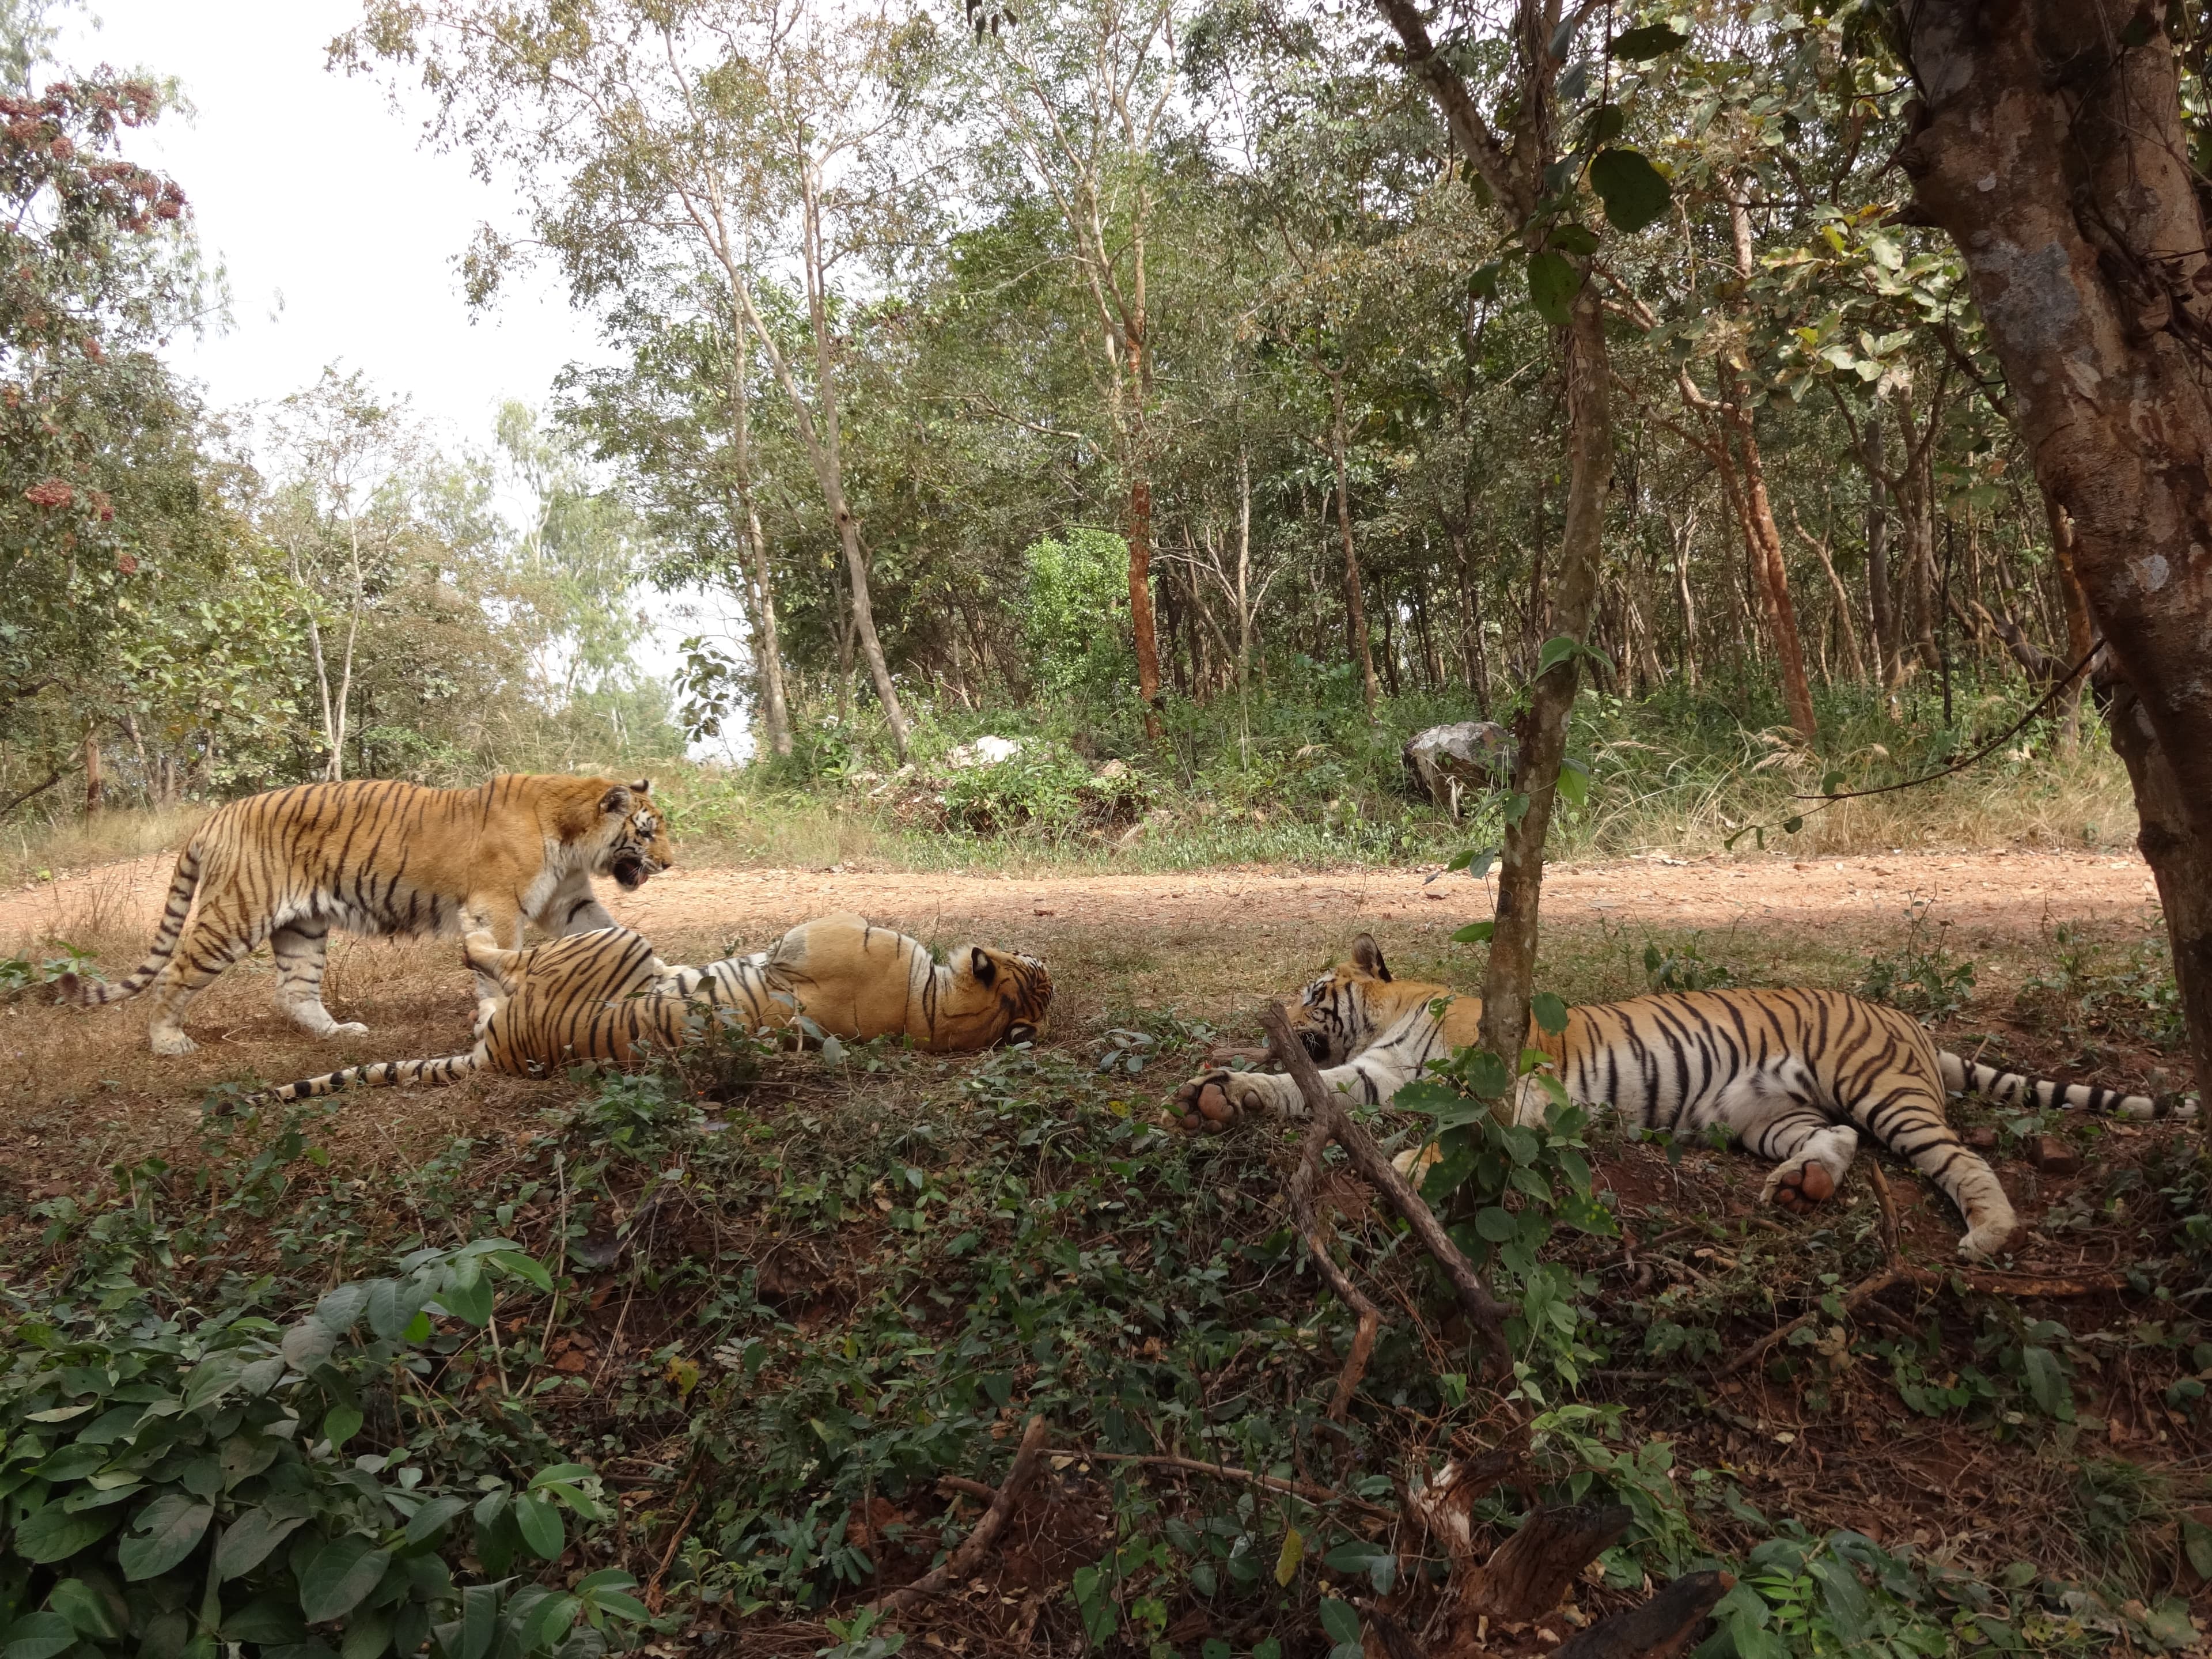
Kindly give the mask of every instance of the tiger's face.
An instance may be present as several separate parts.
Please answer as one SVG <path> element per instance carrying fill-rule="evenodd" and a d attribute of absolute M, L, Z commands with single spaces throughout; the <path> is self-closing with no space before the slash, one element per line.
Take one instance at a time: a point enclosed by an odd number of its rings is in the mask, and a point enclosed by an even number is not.
<path fill-rule="evenodd" d="M 1036 957 L 969 945 L 955 951 L 951 957 L 951 981 L 947 999 L 939 1005 L 937 1035 L 939 1045 L 973 1048 L 1033 1042 L 1042 1034 L 1053 995 L 1053 986 L 1045 963 Z"/>
<path fill-rule="evenodd" d="M 1291 1031 L 1317 1067 L 1343 1066 L 1377 1039 L 1413 1004 L 1449 994 L 1443 987 L 1395 980 L 1375 939 L 1364 933 L 1354 941 L 1352 955 L 1307 986 L 1288 1016 Z"/>
<path fill-rule="evenodd" d="M 672 846 L 665 833 L 665 818 L 649 796 L 650 780 L 641 780 L 633 785 L 610 789 L 602 799 L 601 807 L 611 833 L 601 853 L 597 872 L 610 874 L 625 890 L 632 890 L 672 864 Z"/>

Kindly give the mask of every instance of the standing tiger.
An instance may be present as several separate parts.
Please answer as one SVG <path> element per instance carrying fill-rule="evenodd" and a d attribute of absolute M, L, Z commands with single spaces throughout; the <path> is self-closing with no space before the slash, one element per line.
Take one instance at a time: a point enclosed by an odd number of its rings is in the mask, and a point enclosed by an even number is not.
<path fill-rule="evenodd" d="M 695 1040 L 720 1011 L 744 1030 L 805 1029 L 851 1041 L 901 1036 L 929 1052 L 965 1052 L 1036 1038 L 1054 994 L 1046 964 L 1034 957 L 963 945 L 940 965 L 918 941 L 851 914 L 818 919 L 791 930 L 769 951 L 688 968 L 661 963 L 645 939 L 624 927 L 605 928 L 518 951 L 502 951 L 487 933 L 471 933 L 465 943 L 464 961 L 498 989 L 480 1006 L 476 1047 L 464 1054 L 350 1067 L 266 1091 L 259 1099 L 289 1101 L 328 1095 L 352 1086 L 454 1082 L 480 1069 L 532 1076 L 586 1060 L 629 1066 Z"/>
<path fill-rule="evenodd" d="M 613 925 L 592 889 L 592 877 L 605 874 L 633 890 L 673 860 L 648 781 L 626 786 L 604 778 L 507 774 L 474 789 L 442 789 L 392 781 L 319 782 L 267 793 L 225 805 L 198 828 L 177 860 L 162 921 L 145 962 L 120 983 L 88 983 L 71 973 L 57 982 L 60 1000 L 90 1007 L 131 998 L 152 987 L 151 1048 L 161 1055 L 189 1054 L 197 1046 L 180 1027 L 186 1004 L 224 969 L 267 940 L 276 964 L 278 1006 L 306 1031 L 322 1036 L 364 1033 L 365 1024 L 336 1022 L 320 1000 L 327 933 L 333 925 L 356 933 L 454 936 L 479 929 L 519 948 L 526 921 L 555 936 Z"/>
<path fill-rule="evenodd" d="M 1528 1045 L 1549 1055 L 1569 1096 L 1581 1104 L 1611 1106 L 1637 1127 L 1692 1134 L 1721 1124 L 1737 1143 L 1776 1163 L 1761 1197 L 1797 1213 L 1830 1197 L 1843 1182 L 1863 1129 L 1944 1190 L 1968 1224 L 1958 1249 L 1971 1259 L 1996 1254 L 2015 1230 L 2014 1212 L 1995 1175 L 1945 1121 L 1945 1091 L 1970 1088 L 1999 1100 L 2140 1117 L 2162 1115 L 2154 1100 L 2087 1085 L 2064 1085 L 2002 1072 L 1937 1048 L 1911 1018 L 1839 992 L 1780 989 L 1662 994 L 1573 1010 L 1558 1036 L 1532 1025 Z M 1430 1066 L 1477 1042 L 1481 1002 L 1436 984 L 1394 980 L 1375 940 L 1363 933 L 1351 957 L 1307 988 L 1289 1023 L 1330 1086 L 1367 1105 L 1386 1103 Z M 1287 1077 L 1216 1070 L 1185 1084 L 1175 1097 L 1185 1112 L 1274 1111 L 1297 1117 L 1306 1109 L 1294 1082 Z M 1541 1121 L 1543 1095 L 1524 1083 L 1516 1104 L 1522 1121 Z"/>

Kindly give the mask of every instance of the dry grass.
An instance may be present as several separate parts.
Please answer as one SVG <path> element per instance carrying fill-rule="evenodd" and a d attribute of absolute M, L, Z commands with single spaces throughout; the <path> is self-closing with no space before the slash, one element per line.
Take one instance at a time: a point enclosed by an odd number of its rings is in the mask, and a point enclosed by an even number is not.
<path fill-rule="evenodd" d="M 0 886 L 54 879 L 64 873 L 179 848 L 212 809 L 202 803 L 164 809 L 125 808 L 106 811 L 89 819 L 76 811 L 40 816 L 23 812 L 0 827 Z"/>

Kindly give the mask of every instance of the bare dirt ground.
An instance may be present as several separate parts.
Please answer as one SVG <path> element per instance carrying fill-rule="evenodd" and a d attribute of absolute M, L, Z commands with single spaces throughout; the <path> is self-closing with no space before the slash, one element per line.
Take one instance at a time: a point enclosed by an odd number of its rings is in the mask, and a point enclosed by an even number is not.
<path fill-rule="evenodd" d="M 749 868 L 681 865 L 629 895 L 602 884 L 610 908 L 673 960 L 697 961 L 764 945 L 800 920 L 849 908 L 943 946 L 971 939 L 1030 949 L 1048 958 L 1059 987 L 1048 1041 L 1079 1045 L 1146 1010 L 1167 1009 L 1249 1038 L 1261 1000 L 1299 985 L 1369 930 L 1399 970 L 1470 987 L 1479 979 L 1480 951 L 1451 943 L 1452 931 L 1490 914 L 1490 891 L 1463 875 L 1407 869 L 1319 872 L 1252 867 L 1188 873 L 1040 877 Z M 1577 1001 L 1639 993 L 1646 944 L 1696 941 L 1708 960 L 1733 965 L 1745 982 L 1854 986 L 1871 951 L 1898 948 L 1918 902 L 1958 954 L 1978 957 L 1979 1029 L 2008 1024 L 2008 989 L 2049 954 L 2054 928 L 2117 946 L 2148 938 L 2158 927 L 2148 868 L 2134 856 L 1989 853 L 1813 860 L 1647 859 L 1555 869 L 1546 884 L 1543 984 Z M 455 943 L 333 938 L 325 1000 L 339 1018 L 366 1021 L 369 1034 L 327 1042 L 304 1036 L 276 1013 L 266 951 L 228 972 L 194 1003 L 185 1022 L 201 1049 L 177 1060 L 149 1054 L 141 1006 L 62 1009 L 33 994 L 0 1006 L 0 1200 L 52 1194 L 126 1155 L 192 1161 L 206 1092 L 222 1084 L 285 1080 L 359 1062 L 465 1050 L 473 1000 Z M 168 855 L 109 865 L 0 896 L 0 954 L 48 955 L 58 939 L 94 951 L 111 979 L 141 960 L 167 887 Z M 374 1164 L 428 1156 L 450 1136 L 515 1123 L 571 1092 L 566 1084 L 479 1078 L 453 1091 L 363 1092 L 343 1101 L 341 1133 Z M 2102 1080 L 2140 1087 L 2141 1067 Z"/>
<path fill-rule="evenodd" d="M 1462 924 L 1490 913 L 1487 886 L 1432 870 L 1315 872 L 1257 868 L 1182 873 L 1033 877 L 678 866 L 634 893 L 605 893 L 617 919 L 659 940 L 726 936 L 749 947 L 809 917 L 848 909 L 924 934 L 977 923 L 1016 938 L 1042 919 L 1066 927 L 1141 928 L 1166 944 L 1187 931 L 1300 929 L 1318 917 L 1333 929 L 1396 921 Z M 1547 876 L 1546 915 L 1564 927 L 1604 919 L 1700 929 L 1750 924 L 1859 931 L 1893 924 L 1902 905 L 1921 897 L 1964 939 L 2031 935 L 2057 921 L 2151 925 L 2155 895 L 2148 867 L 2135 855 L 1999 852 L 1794 861 L 1778 858 L 1681 860 L 1664 857 L 1556 868 Z M 121 863 L 0 896 L 0 951 L 21 951 L 87 927 L 152 933 L 173 861 L 166 854 Z"/>

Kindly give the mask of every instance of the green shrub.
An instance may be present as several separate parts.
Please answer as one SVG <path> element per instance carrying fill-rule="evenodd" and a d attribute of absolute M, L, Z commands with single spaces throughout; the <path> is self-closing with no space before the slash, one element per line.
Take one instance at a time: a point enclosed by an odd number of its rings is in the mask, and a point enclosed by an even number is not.
<path fill-rule="evenodd" d="M 1103 702 L 1134 679 L 1134 657 L 1126 625 L 1128 591 L 1128 547 L 1121 537 L 1100 528 L 1070 527 L 1064 540 L 1047 537 L 1031 544 L 1023 555 L 1026 580 L 1023 627 L 1041 690 L 1054 696 L 1077 695 Z"/>
<path fill-rule="evenodd" d="M 556 1463 L 521 1484 L 486 1474 L 460 1484 L 396 1433 L 398 1408 L 432 1370 L 433 1314 L 484 1329 L 501 1276 L 550 1289 L 544 1267 L 501 1239 L 416 1253 L 400 1263 L 404 1276 L 341 1284 L 288 1328 L 240 1309 L 202 1316 L 164 1312 L 136 1285 L 113 1285 L 94 1303 L 15 1307 L 1 1333 L 15 1358 L 0 1379 L 0 1651 L 15 1659 L 134 1653 L 149 1659 L 243 1652 L 362 1659 L 430 1650 L 440 1659 L 550 1653 L 586 1659 L 646 1613 L 627 1574 L 603 1571 L 564 1590 L 509 1571 L 520 1563 L 550 1564 L 568 1547 L 563 1510 L 586 1523 L 605 1518 L 590 1470 Z M 461 1526 L 487 1582 L 456 1583 Z"/>

